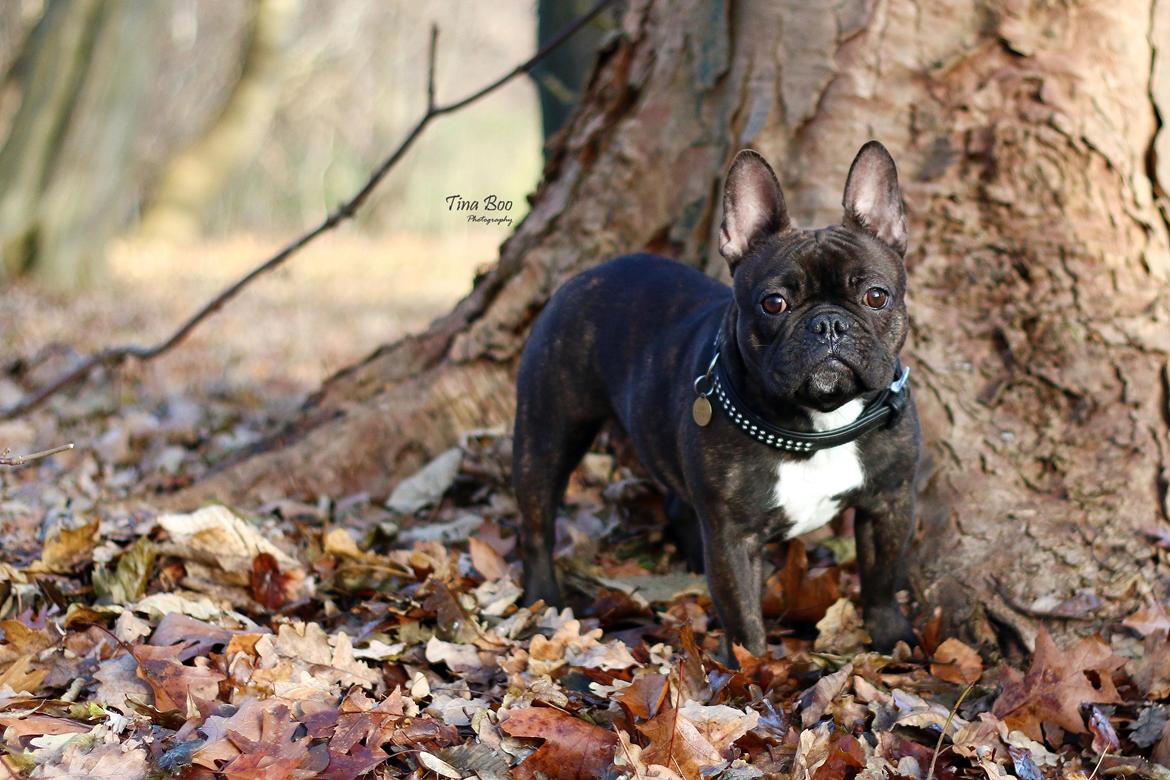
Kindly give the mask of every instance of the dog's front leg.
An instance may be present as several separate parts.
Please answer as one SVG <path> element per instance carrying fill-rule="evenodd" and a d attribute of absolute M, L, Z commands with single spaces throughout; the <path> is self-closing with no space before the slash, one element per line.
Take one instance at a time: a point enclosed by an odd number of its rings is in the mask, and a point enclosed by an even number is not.
<path fill-rule="evenodd" d="M 866 626 L 877 649 L 888 652 L 900 640 L 913 644 L 915 640 L 911 624 L 903 614 L 897 602 L 897 593 L 909 587 L 907 568 L 907 549 L 913 527 L 914 501 L 911 485 L 908 479 L 904 484 L 859 503 L 855 515 L 855 537 L 861 585 L 861 598 Z"/>
<path fill-rule="evenodd" d="M 762 655 L 766 649 L 766 640 L 761 603 L 763 563 L 760 539 L 756 533 L 745 533 L 743 529 L 724 519 L 710 520 L 703 516 L 700 524 L 702 528 L 705 569 L 711 596 L 728 641 L 727 656 L 731 659 L 730 642 L 739 643 L 754 655 Z"/>

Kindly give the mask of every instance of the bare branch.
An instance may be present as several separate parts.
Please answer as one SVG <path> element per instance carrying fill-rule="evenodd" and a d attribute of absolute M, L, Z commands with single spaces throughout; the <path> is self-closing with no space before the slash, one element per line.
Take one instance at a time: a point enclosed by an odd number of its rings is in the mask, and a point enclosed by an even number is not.
<path fill-rule="evenodd" d="M 74 449 L 74 443 L 68 444 L 59 446 L 27 455 L 19 456 L 13 456 L 9 455 L 7 449 L 0 457 L 0 466 L 17 467 L 25 465 L 33 461 L 48 457 L 61 452 Z"/>
<path fill-rule="evenodd" d="M 316 227 L 295 239 L 208 302 L 164 340 L 152 346 L 134 345 L 107 348 L 94 354 L 75 367 L 15 404 L 0 409 L 0 419 L 13 419 L 29 412 L 60 391 L 83 380 L 100 368 L 116 368 L 129 359 L 146 362 L 164 354 L 183 341 L 200 324 L 234 298 L 256 278 L 278 267 L 311 242 L 353 216 L 388 173 L 401 159 L 433 119 L 454 112 L 487 96 L 515 78 L 532 70 L 537 64 L 616 0 L 599 0 L 596 4 L 546 43 L 531 57 L 502 76 L 462 99 L 443 105 L 434 104 L 434 70 L 437 27 L 432 28 L 431 46 L 428 66 L 428 108 L 396 147 L 372 173 L 365 184 L 348 200 L 343 202 Z"/>
<path fill-rule="evenodd" d="M 428 55 L 427 82 L 427 113 L 432 112 L 436 104 L 435 97 L 435 85 L 436 63 L 437 43 L 439 31 L 437 23 L 432 23 Z"/>

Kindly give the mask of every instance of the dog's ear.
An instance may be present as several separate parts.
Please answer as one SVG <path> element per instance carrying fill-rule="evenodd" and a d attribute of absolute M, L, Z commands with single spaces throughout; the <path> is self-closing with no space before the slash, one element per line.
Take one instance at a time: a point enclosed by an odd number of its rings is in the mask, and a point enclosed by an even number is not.
<path fill-rule="evenodd" d="M 723 198 L 723 219 L 721 227 L 719 249 L 733 273 L 740 260 L 746 255 L 752 243 L 760 238 L 780 232 L 790 225 L 783 194 L 775 173 L 761 155 L 751 150 L 742 150 L 737 155 L 727 176 Z"/>
<path fill-rule="evenodd" d="M 904 255 L 907 247 L 908 234 L 901 191 L 893 158 L 881 143 L 871 140 L 860 149 L 850 168 L 843 197 L 844 214 L 843 225 L 869 233 L 893 249 L 900 255 Z"/>

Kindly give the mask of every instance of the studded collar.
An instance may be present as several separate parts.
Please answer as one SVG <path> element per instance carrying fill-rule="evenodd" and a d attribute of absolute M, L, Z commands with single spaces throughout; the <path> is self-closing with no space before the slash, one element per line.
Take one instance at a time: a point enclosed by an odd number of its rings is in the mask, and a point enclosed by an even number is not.
<path fill-rule="evenodd" d="M 910 368 L 899 365 L 896 369 L 896 378 L 871 401 L 867 404 L 858 418 L 849 424 L 827 431 L 805 432 L 791 430 L 774 425 L 752 411 L 737 391 L 720 358 L 720 348 L 717 340 L 712 358 L 705 373 L 694 380 L 694 388 L 697 396 L 695 406 L 695 422 L 704 425 L 697 411 L 704 401 L 709 405 L 713 395 L 728 419 L 749 436 L 766 445 L 779 450 L 796 453 L 810 453 L 852 442 L 872 429 L 890 425 L 900 417 L 908 400 L 907 385 Z M 705 418 L 710 422 L 709 406 Z"/>

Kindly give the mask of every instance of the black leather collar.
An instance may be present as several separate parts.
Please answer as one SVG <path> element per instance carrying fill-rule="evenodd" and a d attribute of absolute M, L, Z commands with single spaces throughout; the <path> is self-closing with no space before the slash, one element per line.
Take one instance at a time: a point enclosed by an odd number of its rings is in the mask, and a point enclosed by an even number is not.
<path fill-rule="evenodd" d="M 717 348 L 706 373 L 695 380 L 695 389 L 699 396 L 706 397 L 714 395 L 728 418 L 750 436 L 760 442 L 779 450 L 797 453 L 810 453 L 848 443 L 876 428 L 893 424 L 901 415 L 907 403 L 908 394 L 905 390 L 908 380 L 909 368 L 898 365 L 894 381 L 867 404 L 858 418 L 849 424 L 832 430 L 816 432 L 801 432 L 775 426 L 753 412 L 738 393 L 719 358 L 720 354 Z"/>

